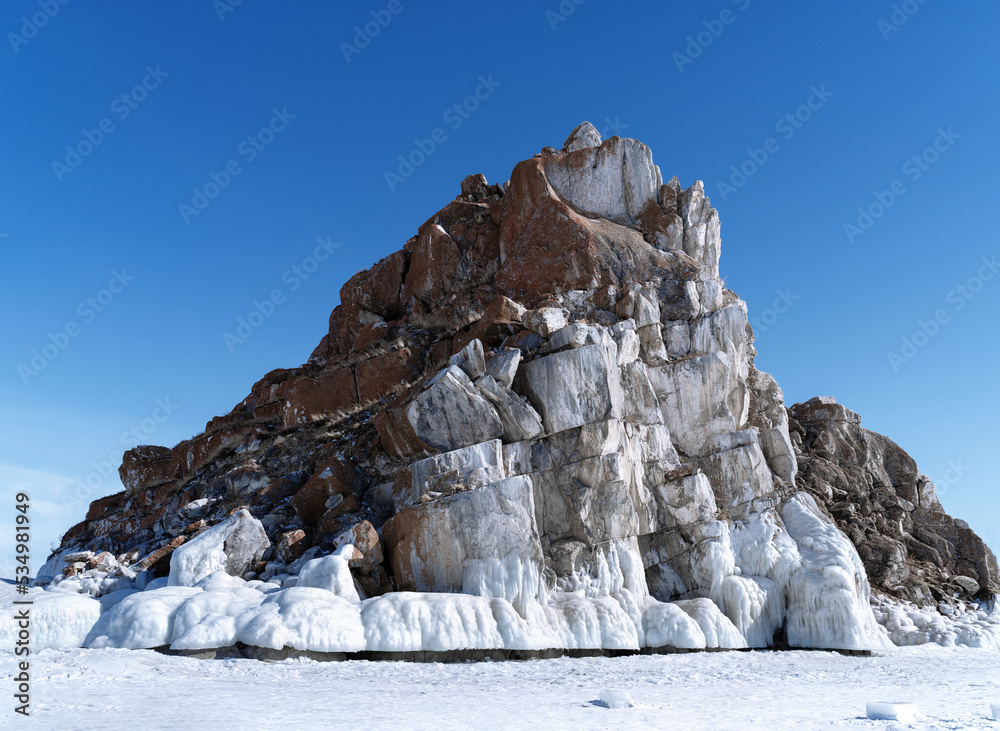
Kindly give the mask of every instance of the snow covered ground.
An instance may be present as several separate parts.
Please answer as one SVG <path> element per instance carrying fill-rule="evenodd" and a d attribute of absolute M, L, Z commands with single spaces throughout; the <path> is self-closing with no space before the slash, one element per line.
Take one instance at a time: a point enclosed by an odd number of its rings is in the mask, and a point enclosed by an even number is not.
<path fill-rule="evenodd" d="M 149 650 L 46 650 L 33 657 L 32 719 L 14 719 L 8 692 L 0 722 L 36 729 L 214 729 L 441 728 L 653 728 L 704 729 L 861 727 L 866 728 L 998 728 L 990 718 L 989 703 L 1000 703 L 1000 655 L 995 651 L 924 646 L 894 650 L 880 657 L 862 658 L 823 652 L 729 652 L 676 655 L 447 664 L 287 661 L 272 664 L 249 660 L 200 660 L 164 656 Z M 914 725 L 864 719 L 866 701 L 917 702 L 922 715 Z M 637 705 L 630 708 L 608 708 L 598 700 L 608 690 L 627 692 Z M 8 686 L 14 659 L 8 651 L 0 652 L 0 687 Z"/>
<path fill-rule="evenodd" d="M 902 641 L 925 642 L 977 641 L 985 647 L 944 647 L 934 644 L 885 649 L 873 657 L 849 657 L 827 652 L 708 652 L 674 655 L 443 664 L 352 661 L 325 663 L 303 660 L 268 663 L 250 660 L 200 660 L 163 655 L 150 650 L 93 645 L 102 649 L 43 649 L 31 655 L 31 719 L 14 718 L 13 683 L 17 658 L 12 653 L 13 586 L 0 581 L 0 686 L 7 701 L 0 709 L 0 727 L 19 723 L 39 729 L 299 729 L 354 727 L 379 728 L 617 728 L 662 727 L 701 729 L 866 727 L 871 728 L 1000 728 L 990 717 L 990 703 L 1000 705 L 1000 654 L 993 643 L 996 615 L 969 616 L 953 626 L 942 615 L 901 605 L 880 605 L 877 612 Z M 77 646 L 101 615 L 97 601 L 84 594 L 34 591 L 33 632 L 35 649 L 56 637 L 78 637 L 73 641 L 50 642 L 57 647 Z M 922 715 L 917 723 L 906 725 L 864 718 L 866 702 L 917 702 Z M 123 634 L 143 632 L 155 638 L 146 647 L 166 643 L 169 632 L 154 621 L 159 614 L 149 611 Z M 215 594 L 190 587 L 168 587 L 131 595 L 153 599 L 181 591 L 200 599 Z M 326 625 L 331 622 L 309 610 L 311 624 Z M 242 587 L 261 607 L 264 594 Z M 636 704 L 631 707 L 608 707 L 617 706 L 626 693 Z M 205 619 L 196 600 L 189 614 Z M 224 624 L 221 614 L 205 627 Z"/>

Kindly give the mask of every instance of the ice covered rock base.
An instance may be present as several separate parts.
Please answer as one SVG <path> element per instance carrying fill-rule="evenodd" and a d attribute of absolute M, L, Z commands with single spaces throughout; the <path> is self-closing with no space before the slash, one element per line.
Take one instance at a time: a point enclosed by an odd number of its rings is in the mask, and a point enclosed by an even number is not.
<path fill-rule="evenodd" d="M 896 445 L 859 427 L 860 418 L 827 398 L 787 408 L 775 379 L 757 369 L 746 305 L 719 279 L 720 223 L 699 181 L 683 191 L 676 178 L 665 183 L 645 144 L 615 137 L 605 141 L 586 123 L 558 150 L 551 148 L 519 164 L 503 187 L 470 175 L 457 199 L 433 216 L 403 248 L 345 284 L 326 335 L 305 366 L 268 373 L 230 414 L 212 419 L 203 435 L 172 448 L 142 447 L 127 452 L 120 472 L 127 491 L 97 501 L 40 572 L 37 612 L 43 647 L 164 647 L 191 652 L 236 646 L 326 653 L 676 649 L 792 647 L 868 651 L 919 641 L 997 646 L 998 616 L 990 598 L 1000 590 L 996 558 L 975 535 L 943 513 L 930 484 Z"/>

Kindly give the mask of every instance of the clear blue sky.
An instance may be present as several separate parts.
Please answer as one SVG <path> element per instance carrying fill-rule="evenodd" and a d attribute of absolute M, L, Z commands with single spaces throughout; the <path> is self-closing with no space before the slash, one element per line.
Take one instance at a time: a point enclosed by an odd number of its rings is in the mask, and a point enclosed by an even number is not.
<path fill-rule="evenodd" d="M 944 505 L 1000 547 L 998 340 L 999 278 L 980 261 L 1000 254 L 998 93 L 1000 7 L 985 3 L 903 2 L 914 14 L 893 16 L 892 1 L 775 5 L 754 0 L 701 3 L 568 2 L 244 2 L 200 0 L 160 3 L 7 0 L 0 11 L 0 61 L 5 109 L 0 121 L 0 225 L 2 337 L 0 356 L 0 498 L 11 507 L 15 489 L 27 488 L 35 499 L 35 553 L 39 560 L 62 530 L 84 517 L 85 505 L 65 505 L 65 492 L 129 446 L 131 428 L 151 443 L 172 445 L 199 432 L 210 417 L 228 412 L 266 371 L 302 363 L 323 335 L 343 281 L 397 248 L 476 171 L 502 183 L 516 162 L 562 140 L 580 120 L 649 143 L 665 176 L 678 175 L 684 187 L 701 178 L 723 220 L 723 274 L 757 320 L 758 366 L 775 374 L 789 403 L 832 394 L 909 451 L 942 489 Z M 244 342 L 227 345 L 223 337 L 277 288 L 284 300 Z M 385 176 L 437 129 L 436 149 L 400 183 Z M 888 356 L 941 309 L 943 322 L 893 369 Z M 897 180 L 895 200 L 858 235 L 858 207 L 877 209 Z M 85 501 L 122 489 L 116 475 L 94 475 Z M 319 237 L 337 244 L 320 264 L 310 261 Z M 476 91 L 484 81 L 475 111 L 448 112 Z M 355 38 L 370 20 L 379 33 Z M 10 526 L 0 529 L 9 556 Z"/>

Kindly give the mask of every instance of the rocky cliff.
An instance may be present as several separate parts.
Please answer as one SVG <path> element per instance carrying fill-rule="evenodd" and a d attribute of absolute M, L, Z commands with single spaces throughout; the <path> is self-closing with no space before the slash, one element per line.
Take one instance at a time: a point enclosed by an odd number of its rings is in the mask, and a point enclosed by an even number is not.
<path fill-rule="evenodd" d="M 746 304 L 719 279 L 720 223 L 699 181 L 683 190 L 675 177 L 665 183 L 648 147 L 633 139 L 602 138 L 585 122 L 565 142 L 518 164 L 502 187 L 469 175 L 458 197 L 431 217 L 402 248 L 346 282 L 326 334 L 304 366 L 269 372 L 231 413 L 210 420 L 203 434 L 172 448 L 140 447 L 126 453 L 120 472 L 126 491 L 93 502 L 85 521 L 69 530 L 38 581 L 93 594 L 139 589 L 168 572 L 174 592 L 204 580 L 210 566 L 267 592 L 317 586 L 318 561 L 338 578 L 326 588 L 359 601 L 369 650 L 387 646 L 372 616 L 420 597 L 424 613 L 455 612 L 473 597 L 488 598 L 504 646 L 577 647 L 882 647 L 888 632 L 897 643 L 942 638 L 922 629 L 939 617 L 969 616 L 965 635 L 945 629 L 969 644 L 1000 642 L 1000 623 L 986 611 L 1000 587 L 996 558 L 967 525 L 946 516 L 929 481 L 897 444 L 860 427 L 860 417 L 827 397 L 786 408 L 776 380 L 758 369 Z M 933 609 L 924 624 L 901 616 L 902 601 Z"/>

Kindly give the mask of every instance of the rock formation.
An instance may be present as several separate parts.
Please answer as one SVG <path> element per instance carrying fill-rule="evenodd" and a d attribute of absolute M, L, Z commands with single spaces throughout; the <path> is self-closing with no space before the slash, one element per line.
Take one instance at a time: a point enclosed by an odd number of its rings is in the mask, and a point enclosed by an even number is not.
<path fill-rule="evenodd" d="M 787 408 L 772 376 L 758 370 L 746 306 L 719 278 L 720 222 L 699 181 L 683 190 L 675 177 L 665 183 L 645 144 L 616 136 L 606 141 L 586 122 L 565 143 L 517 164 L 507 184 L 491 186 L 481 174 L 464 179 L 459 196 L 424 223 L 403 248 L 347 281 L 326 333 L 304 366 L 269 372 L 230 413 L 210 420 L 204 433 L 173 448 L 139 447 L 125 454 L 120 473 L 126 491 L 97 500 L 42 571 L 38 582 L 97 595 L 148 587 L 185 618 L 180 625 L 137 640 L 133 624 L 151 590 L 127 596 L 102 614 L 87 643 L 194 649 L 228 643 L 333 651 L 481 648 L 793 647 L 871 649 L 886 646 L 890 617 L 894 640 L 911 636 L 897 610 L 902 601 L 976 615 L 965 643 L 1000 644 L 1000 616 L 982 613 L 1000 589 L 996 558 L 967 525 L 944 514 L 930 482 L 898 445 L 860 427 L 860 417 L 826 397 Z M 198 604 L 212 589 L 232 597 L 211 633 Z M 299 611 L 326 618 L 312 636 L 288 618 Z M 77 561 L 82 550 L 101 551 L 106 563 Z"/>

